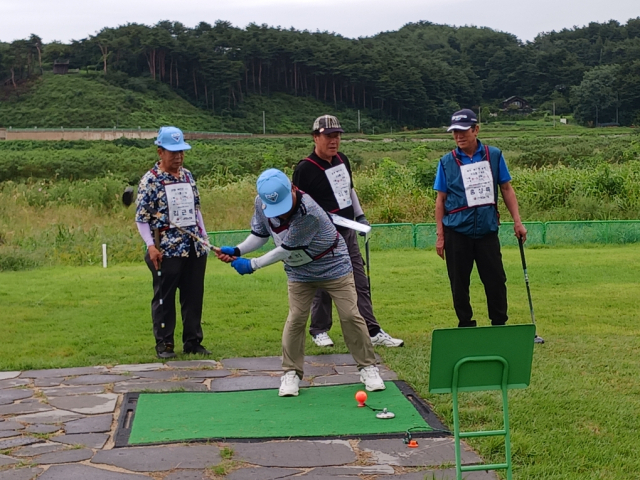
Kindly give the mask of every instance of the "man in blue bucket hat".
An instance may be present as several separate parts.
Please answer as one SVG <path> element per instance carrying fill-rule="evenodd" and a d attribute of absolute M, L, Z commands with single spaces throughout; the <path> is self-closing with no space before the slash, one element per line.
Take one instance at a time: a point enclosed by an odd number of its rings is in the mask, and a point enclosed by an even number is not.
<path fill-rule="evenodd" d="M 145 260 L 153 276 L 152 316 L 157 358 L 168 359 L 175 357 L 174 346 L 174 333 L 176 322 L 175 293 L 179 288 L 183 331 L 182 340 L 184 353 L 211 354 L 201 343 L 203 339 L 201 323 L 207 250 L 202 243 L 194 240 L 194 235 L 206 239 L 206 231 L 201 213 L 199 193 L 192 173 L 183 167 L 184 152 L 192 147 L 184 141 L 183 132 L 174 126 L 161 127 L 155 141 L 159 160 L 152 169 L 143 176 L 139 184 L 136 203 L 137 207 L 135 220 L 139 231 L 148 248 Z"/>
<path fill-rule="evenodd" d="M 242 275 L 250 274 L 263 267 L 282 261 L 288 278 L 289 311 L 282 337 L 283 375 L 281 379 L 280 396 L 297 396 L 303 374 L 306 327 L 313 299 L 318 289 L 325 289 L 333 300 L 337 308 L 345 341 L 359 368 L 361 381 L 369 391 L 385 390 L 385 386 L 379 374 L 373 349 L 364 320 L 358 311 L 357 296 L 349 254 L 343 238 L 338 233 L 328 215 L 311 197 L 292 185 L 284 173 L 276 169 L 269 169 L 262 173 L 257 181 L 257 195 L 255 202 L 250 234 L 245 241 L 234 247 L 226 246 L 215 250 L 218 258 L 228 263 Z M 260 257 L 248 259 L 241 256 L 254 251 L 265 245 L 271 236 L 277 247 Z"/>

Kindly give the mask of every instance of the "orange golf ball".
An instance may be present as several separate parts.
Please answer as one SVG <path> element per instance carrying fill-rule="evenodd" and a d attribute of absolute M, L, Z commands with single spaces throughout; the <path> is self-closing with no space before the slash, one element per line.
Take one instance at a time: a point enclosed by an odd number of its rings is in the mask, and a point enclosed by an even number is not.
<path fill-rule="evenodd" d="M 355 394 L 355 398 L 356 400 L 359 404 L 363 404 L 366 402 L 367 398 L 367 393 L 364 391 L 359 391 Z"/>

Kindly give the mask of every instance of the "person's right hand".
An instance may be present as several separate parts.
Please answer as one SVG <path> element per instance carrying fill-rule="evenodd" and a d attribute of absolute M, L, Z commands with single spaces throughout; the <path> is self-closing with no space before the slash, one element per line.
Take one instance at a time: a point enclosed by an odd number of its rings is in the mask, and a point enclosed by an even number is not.
<path fill-rule="evenodd" d="M 148 252 L 151 260 L 156 270 L 159 270 L 161 265 L 162 257 L 162 252 L 159 250 L 153 245 L 149 246 L 148 247 Z"/>
<path fill-rule="evenodd" d="M 230 263 L 240 256 L 237 247 L 223 246 L 218 248 L 214 248 L 214 251 L 218 259 L 226 263 Z"/>
<path fill-rule="evenodd" d="M 439 256 L 444 260 L 445 258 L 445 251 L 444 244 L 445 246 L 444 238 L 444 234 L 439 234 L 437 235 L 436 246 L 436 251 Z"/>

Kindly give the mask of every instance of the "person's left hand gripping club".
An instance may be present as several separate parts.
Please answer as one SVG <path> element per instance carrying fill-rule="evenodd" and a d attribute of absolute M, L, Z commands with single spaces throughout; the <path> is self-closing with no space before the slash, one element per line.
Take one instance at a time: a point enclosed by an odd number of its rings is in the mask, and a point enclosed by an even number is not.
<path fill-rule="evenodd" d="M 253 274 L 254 270 L 251 265 L 251 260 L 243 258 L 238 258 L 231 262 L 231 266 L 240 274 L 242 275 L 249 274 Z"/>

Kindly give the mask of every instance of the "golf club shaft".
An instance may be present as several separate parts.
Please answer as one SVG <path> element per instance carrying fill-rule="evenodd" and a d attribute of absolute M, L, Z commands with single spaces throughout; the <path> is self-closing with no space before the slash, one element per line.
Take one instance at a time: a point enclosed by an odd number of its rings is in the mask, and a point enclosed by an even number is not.
<path fill-rule="evenodd" d="M 159 300 L 161 315 L 161 321 L 160 325 L 161 329 L 165 329 L 165 314 L 164 307 L 163 290 L 162 286 L 163 282 L 161 264 L 162 260 L 161 257 L 158 261 L 158 267 L 156 273 L 158 280 L 158 292 Z M 156 248 L 160 252 L 160 232 L 158 229 L 154 229 L 154 244 Z"/>
<path fill-rule="evenodd" d="M 160 220 L 167 222 L 174 228 L 175 228 L 182 233 L 190 236 L 193 240 L 197 241 L 210 250 L 215 247 L 199 236 L 193 233 L 188 231 L 177 225 L 164 215 L 159 212 L 154 208 L 147 204 L 144 204 L 145 208 L 154 216 Z"/>
<path fill-rule="evenodd" d="M 367 234 L 365 241 L 365 246 L 366 268 L 366 273 L 368 282 L 369 294 L 371 297 L 371 290 L 370 269 L 370 257 L 369 242 L 370 238 Z"/>
<path fill-rule="evenodd" d="M 535 318 L 531 295 L 530 290 L 529 280 L 526 263 L 523 244 L 522 239 L 518 238 L 520 253 L 524 275 L 528 298 L 532 323 L 535 324 Z"/>

